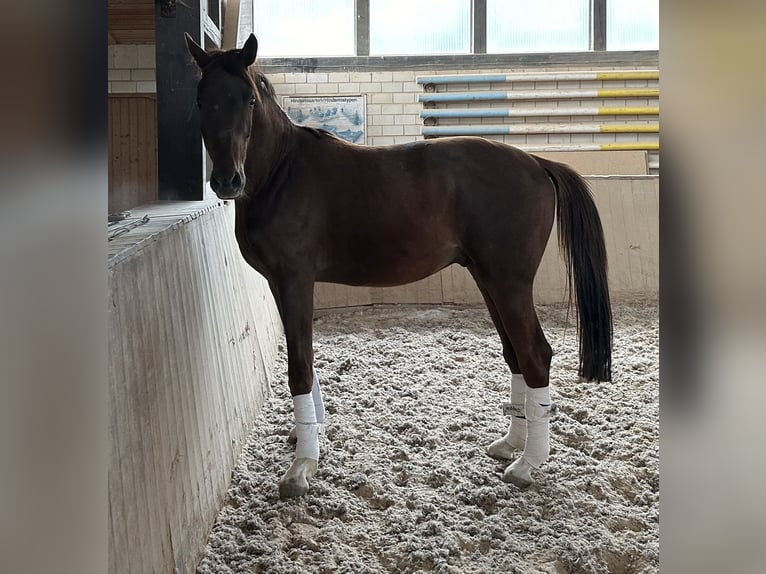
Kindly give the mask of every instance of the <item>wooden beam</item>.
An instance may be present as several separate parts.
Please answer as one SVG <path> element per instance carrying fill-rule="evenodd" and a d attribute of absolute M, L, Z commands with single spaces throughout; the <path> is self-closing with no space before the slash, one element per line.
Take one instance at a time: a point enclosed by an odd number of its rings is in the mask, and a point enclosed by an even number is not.
<path fill-rule="evenodd" d="M 226 50 L 237 48 L 238 44 L 239 17 L 240 13 L 240 0 L 228 0 L 225 4 L 225 8 L 223 21 L 222 48 Z"/>
<path fill-rule="evenodd" d="M 356 0 L 355 6 L 356 20 L 355 28 L 356 44 L 356 56 L 369 56 L 370 50 L 370 28 L 369 5 L 369 0 Z"/>
<path fill-rule="evenodd" d="M 196 104 L 196 89 L 199 71 L 188 53 L 184 38 L 185 31 L 199 44 L 203 44 L 203 11 L 201 0 L 186 0 L 175 5 L 175 11 L 169 10 L 170 5 L 155 4 L 156 43 L 157 127 L 158 185 L 158 198 L 168 200 L 202 200 L 204 195 L 205 158 L 200 129 L 200 122 Z"/>
<path fill-rule="evenodd" d="M 472 22 L 473 28 L 472 32 L 473 54 L 484 54 L 487 50 L 487 7 L 486 0 L 475 0 L 472 4 Z"/>
<path fill-rule="evenodd" d="M 593 12 L 592 16 L 593 34 L 593 51 L 606 51 L 607 15 L 606 0 L 593 0 L 592 8 Z"/>
<path fill-rule="evenodd" d="M 216 48 L 221 48 L 221 32 L 213 20 L 206 13 L 202 16 L 205 35 Z"/>

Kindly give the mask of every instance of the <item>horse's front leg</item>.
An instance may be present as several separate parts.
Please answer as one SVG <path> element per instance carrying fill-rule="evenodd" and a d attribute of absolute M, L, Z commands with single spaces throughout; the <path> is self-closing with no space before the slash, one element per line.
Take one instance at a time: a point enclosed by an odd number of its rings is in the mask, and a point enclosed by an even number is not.
<path fill-rule="evenodd" d="M 277 282 L 280 311 L 286 336 L 288 356 L 288 382 L 293 401 L 297 436 L 296 457 L 288 471 L 279 482 L 280 498 L 303 496 L 309 488 L 309 481 L 317 472 L 319 456 L 319 426 L 312 393 L 313 373 L 312 325 L 313 303 L 313 282 L 294 278 Z"/>

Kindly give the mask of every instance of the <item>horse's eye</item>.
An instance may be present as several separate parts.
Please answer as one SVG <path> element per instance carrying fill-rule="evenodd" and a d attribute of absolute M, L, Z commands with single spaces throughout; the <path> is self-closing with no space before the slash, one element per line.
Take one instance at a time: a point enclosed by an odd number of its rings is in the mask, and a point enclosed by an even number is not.
<path fill-rule="evenodd" d="M 249 105 L 250 107 L 254 107 L 256 103 L 256 101 L 255 97 L 251 97 L 249 101 Z"/>

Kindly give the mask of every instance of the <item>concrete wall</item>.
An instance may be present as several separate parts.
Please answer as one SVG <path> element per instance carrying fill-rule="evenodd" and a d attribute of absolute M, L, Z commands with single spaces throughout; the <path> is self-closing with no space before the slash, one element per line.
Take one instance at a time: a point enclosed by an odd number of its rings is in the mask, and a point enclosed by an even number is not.
<path fill-rule="evenodd" d="M 640 295 L 656 295 L 659 290 L 659 229 L 658 216 L 659 178 L 655 176 L 633 177 L 593 177 L 588 179 L 593 191 L 604 229 L 609 263 L 609 279 L 612 298 L 617 300 Z M 470 274 L 462 267 L 453 265 L 437 274 L 418 282 L 403 287 L 383 288 L 352 287 L 319 283 L 315 290 L 315 307 L 322 309 L 381 303 L 403 303 L 436 304 L 447 303 L 470 304 L 483 304 L 483 300 Z M 558 249 L 555 225 L 535 281 L 534 290 L 536 303 L 557 303 L 565 300 L 565 269 Z"/>
<path fill-rule="evenodd" d="M 109 503 L 109 573 L 193 573 L 209 531 L 225 497 L 232 469 L 250 428 L 266 398 L 282 327 L 266 282 L 243 262 L 233 239 L 233 207 L 212 201 L 156 204 L 135 209 L 130 223 L 149 215 L 149 222 L 109 241 L 109 421 L 110 463 L 108 477 Z M 110 235 L 127 222 L 109 228 Z"/>

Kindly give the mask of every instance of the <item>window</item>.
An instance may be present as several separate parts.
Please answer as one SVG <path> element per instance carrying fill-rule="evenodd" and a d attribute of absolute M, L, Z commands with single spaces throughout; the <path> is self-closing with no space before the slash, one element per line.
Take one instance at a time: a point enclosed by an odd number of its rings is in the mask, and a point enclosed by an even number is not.
<path fill-rule="evenodd" d="M 259 43 L 259 56 L 265 57 L 349 56 L 355 54 L 355 13 L 354 0 L 265 0 L 254 0 L 253 10 L 254 16 L 253 27 Z"/>
<path fill-rule="evenodd" d="M 590 0 L 487 0 L 487 53 L 583 51 L 588 50 L 590 45 Z"/>
<path fill-rule="evenodd" d="M 659 49 L 659 0 L 607 0 L 607 50 L 654 50 Z"/>
<path fill-rule="evenodd" d="M 370 55 L 432 54 L 466 54 L 471 52 L 471 0 L 370 0 L 369 5 L 370 35 Z"/>
<path fill-rule="evenodd" d="M 242 0 L 248 15 L 242 19 L 245 32 L 252 27 L 259 41 L 259 57 L 389 56 L 471 54 L 475 53 L 506 54 L 540 52 L 574 52 L 594 50 L 659 50 L 659 0 L 319 0 Z"/>

